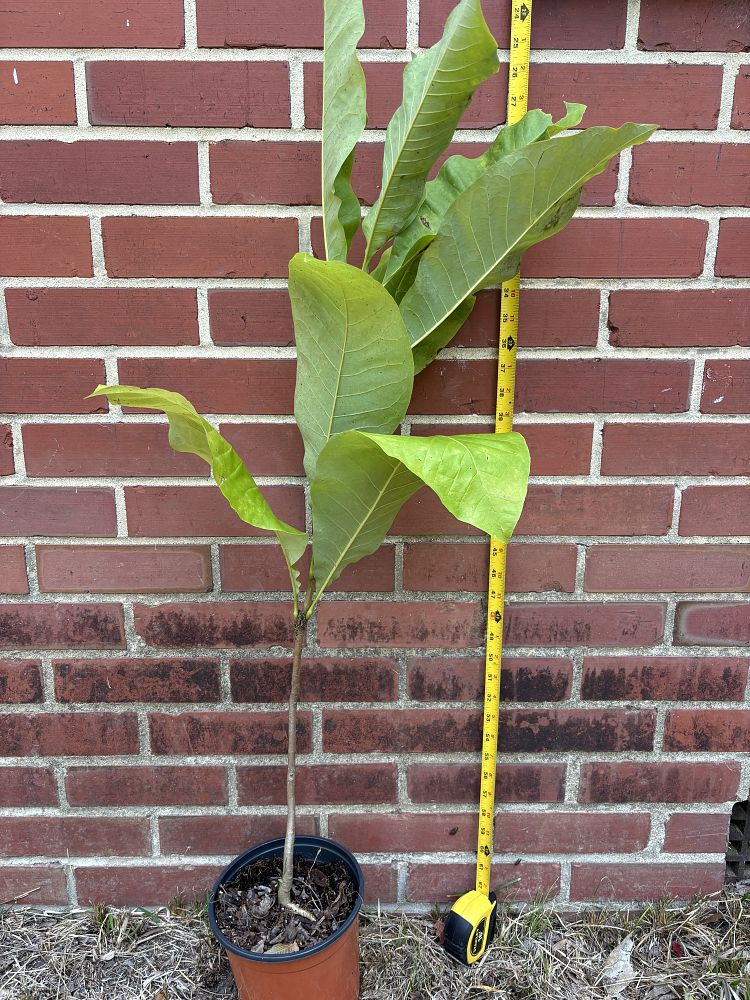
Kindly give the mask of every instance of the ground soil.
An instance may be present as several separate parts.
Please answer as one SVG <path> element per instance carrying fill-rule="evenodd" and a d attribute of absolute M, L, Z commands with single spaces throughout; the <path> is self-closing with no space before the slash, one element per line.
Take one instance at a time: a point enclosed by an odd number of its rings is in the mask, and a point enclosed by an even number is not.
<path fill-rule="evenodd" d="M 309 949 L 331 937 L 352 912 L 357 900 L 357 889 L 346 866 L 340 862 L 318 862 L 295 856 L 291 900 L 312 915 L 312 921 L 280 905 L 277 896 L 277 887 L 281 874 L 282 857 L 261 859 L 244 868 L 221 888 L 216 903 L 216 918 L 220 929 L 233 944 L 247 951 L 260 954 L 297 952 Z"/>

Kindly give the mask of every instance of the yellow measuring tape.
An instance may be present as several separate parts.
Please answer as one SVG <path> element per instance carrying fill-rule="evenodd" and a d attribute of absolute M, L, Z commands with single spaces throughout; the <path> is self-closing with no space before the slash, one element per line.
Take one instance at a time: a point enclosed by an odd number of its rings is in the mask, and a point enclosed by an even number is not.
<path fill-rule="evenodd" d="M 488 896 L 490 892 L 490 873 L 492 856 L 502 648 L 506 570 L 506 545 L 492 537 L 490 552 L 482 755 L 476 883 L 476 890 Z M 520 278 L 517 273 L 512 279 L 502 285 L 495 428 L 496 433 L 510 432 L 513 423 Z M 514 124 L 527 112 L 532 0 L 522 3 L 513 3 L 512 11 L 507 124 Z"/>

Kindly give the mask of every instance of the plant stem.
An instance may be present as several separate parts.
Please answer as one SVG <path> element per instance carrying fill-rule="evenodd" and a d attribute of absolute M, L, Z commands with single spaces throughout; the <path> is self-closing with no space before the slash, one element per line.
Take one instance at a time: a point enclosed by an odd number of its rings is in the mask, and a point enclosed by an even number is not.
<path fill-rule="evenodd" d="M 311 601 L 314 591 L 314 579 L 310 576 L 303 606 L 297 613 L 294 623 L 294 642 L 292 664 L 292 673 L 288 713 L 288 754 L 287 777 L 287 821 L 283 857 L 282 873 L 278 888 L 278 898 L 281 905 L 311 920 L 313 916 L 291 901 L 295 836 L 296 808 L 296 758 L 297 708 L 299 697 L 302 654 L 306 636 L 307 619 L 306 610 Z"/>

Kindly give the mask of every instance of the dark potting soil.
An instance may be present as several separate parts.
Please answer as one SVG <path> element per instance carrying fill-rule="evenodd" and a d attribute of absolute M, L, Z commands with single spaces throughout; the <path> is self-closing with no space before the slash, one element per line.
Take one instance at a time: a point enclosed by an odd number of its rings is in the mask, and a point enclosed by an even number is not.
<path fill-rule="evenodd" d="M 278 904 L 277 889 L 282 867 L 282 858 L 263 858 L 245 867 L 221 888 L 216 903 L 216 917 L 219 928 L 234 945 L 254 953 L 291 953 L 311 948 L 332 936 L 352 912 L 357 901 L 357 889 L 346 866 L 338 861 L 321 863 L 299 856 L 294 857 L 291 900 L 314 916 L 313 922 Z"/>

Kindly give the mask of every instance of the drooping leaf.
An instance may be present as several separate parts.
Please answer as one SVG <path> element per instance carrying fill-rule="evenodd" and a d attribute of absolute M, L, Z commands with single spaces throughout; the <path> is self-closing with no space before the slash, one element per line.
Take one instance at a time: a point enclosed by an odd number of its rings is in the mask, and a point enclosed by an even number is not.
<path fill-rule="evenodd" d="M 320 455 L 311 490 L 314 529 L 313 560 L 320 593 L 345 567 L 377 549 L 404 502 L 423 484 L 430 487 L 454 516 L 494 536 L 507 541 L 516 525 L 525 498 L 529 468 L 529 453 L 523 437 L 515 433 L 420 437 L 405 437 L 349 431 L 331 438 Z"/>
<path fill-rule="evenodd" d="M 377 250 L 408 223 L 420 203 L 426 178 L 436 159 L 449 144 L 459 120 L 477 86 L 498 69 L 497 45 L 484 20 L 479 0 L 461 0 L 447 20 L 442 38 L 435 46 L 415 58 L 405 69 L 403 80 L 403 99 L 386 130 L 381 192 L 365 218 L 363 228 L 367 238 L 366 265 Z"/>
<path fill-rule="evenodd" d="M 411 395 L 413 383 L 413 360 L 408 336 L 396 303 L 382 286 L 368 274 L 345 263 L 319 260 L 305 254 L 297 254 L 289 264 L 289 289 L 295 327 L 298 359 L 295 399 L 295 414 L 305 445 L 305 470 L 312 479 L 320 451 L 332 435 L 351 429 L 391 433 L 404 417 Z"/>
<path fill-rule="evenodd" d="M 565 130 L 576 128 L 581 122 L 587 109 L 585 104 L 570 102 L 565 101 L 566 113 L 560 120 L 549 125 L 546 131 L 547 137 L 550 138 Z"/>
<path fill-rule="evenodd" d="M 169 420 L 169 442 L 176 451 L 195 454 L 210 465 L 213 478 L 224 496 L 240 518 L 255 527 L 275 533 L 282 548 L 292 577 L 293 587 L 296 594 L 298 577 L 293 567 L 303 554 L 308 540 L 305 533 L 277 518 L 256 483 L 231 445 L 201 416 L 183 395 L 169 390 L 120 385 L 112 386 L 99 385 L 90 396 L 107 396 L 112 403 L 157 410 L 166 414 Z"/>
<path fill-rule="evenodd" d="M 519 256 L 532 245 L 555 234 L 568 222 L 578 205 L 582 184 L 605 169 L 610 159 L 627 147 L 645 141 L 656 126 L 627 124 L 617 129 L 594 128 L 569 136 L 533 143 L 496 161 L 455 200 L 445 215 L 438 235 L 421 256 L 416 278 L 399 305 L 414 347 L 430 339 L 465 299 L 491 284 L 506 280 L 516 272 Z"/>
<path fill-rule="evenodd" d="M 350 183 L 355 147 L 366 124 L 366 94 L 364 74 L 356 53 L 357 44 L 363 34 L 365 22 L 361 0 L 324 0 L 324 55 L 321 159 L 322 163 L 322 204 L 325 253 L 328 259 L 345 260 L 352 238 L 360 223 L 360 206 Z"/>

